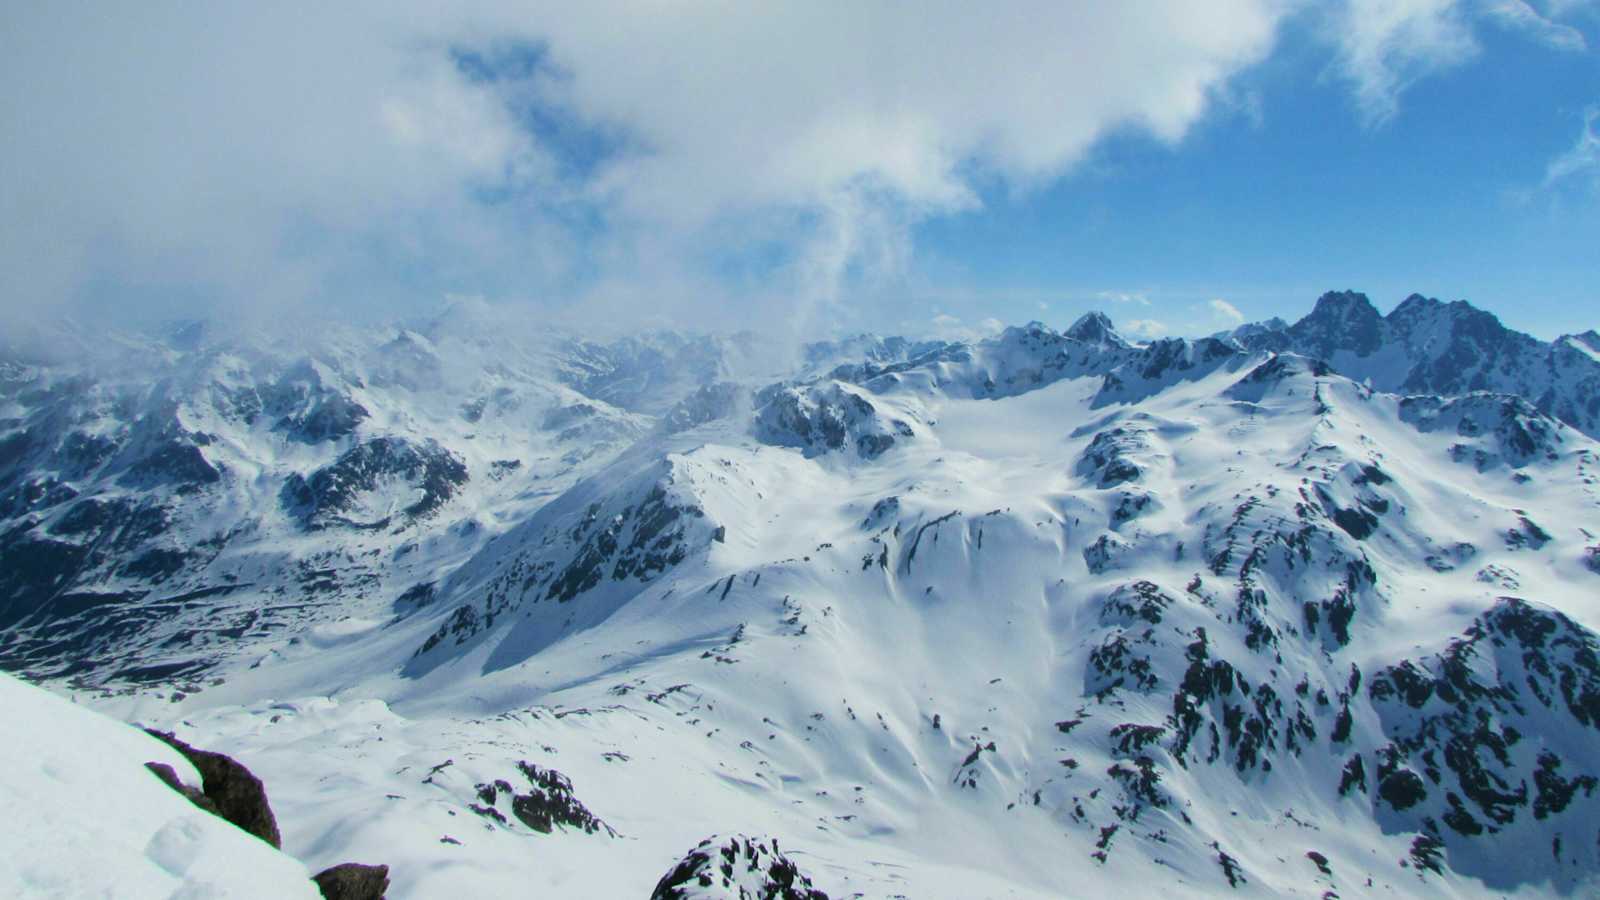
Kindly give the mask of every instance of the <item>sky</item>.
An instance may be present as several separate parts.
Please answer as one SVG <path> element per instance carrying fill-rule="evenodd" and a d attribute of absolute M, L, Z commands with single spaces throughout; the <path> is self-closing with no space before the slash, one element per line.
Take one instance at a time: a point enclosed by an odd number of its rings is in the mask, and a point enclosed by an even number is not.
<path fill-rule="evenodd" d="M 808 335 L 869 330 L 963 338 L 1035 319 L 1060 327 L 1097 308 L 1135 338 L 1201 334 L 1268 317 L 1299 318 L 1326 289 L 1362 289 L 1385 312 L 1411 293 L 1471 302 L 1544 339 L 1600 326 L 1600 1 L 1587 0 L 1132 0 L 1126 3 L 799 2 L 393 3 L 5 4 L 0 19 L 0 324 L 42 316 L 137 323 L 192 316 L 278 322 L 323 315 L 358 321 L 428 315 L 467 299 L 581 327 L 768 328 Z"/>

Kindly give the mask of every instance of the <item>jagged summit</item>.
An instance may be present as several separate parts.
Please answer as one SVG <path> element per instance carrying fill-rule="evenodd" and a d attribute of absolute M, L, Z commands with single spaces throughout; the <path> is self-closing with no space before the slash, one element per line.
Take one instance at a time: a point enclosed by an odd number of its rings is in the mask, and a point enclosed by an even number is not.
<path fill-rule="evenodd" d="M 1380 348 L 1385 338 L 1383 319 L 1365 294 L 1352 291 L 1326 292 L 1317 300 L 1312 312 L 1287 329 L 1297 350 L 1328 360 L 1340 350 L 1350 351 L 1360 356 L 1368 356 Z"/>
<path fill-rule="evenodd" d="M 1322 359 L 1340 372 L 1380 390 L 1451 397 L 1486 390 L 1525 397 L 1543 411 L 1592 436 L 1600 433 L 1600 354 L 1583 336 L 1569 336 L 1547 343 L 1504 326 L 1496 316 L 1459 299 L 1448 303 L 1413 293 L 1386 316 L 1380 314 L 1364 293 L 1328 292 L 1318 299 L 1311 313 L 1287 327 L 1258 322 L 1235 330 L 1230 337 L 1246 348 L 1261 351 L 1290 351 Z"/>
<path fill-rule="evenodd" d="M 1578 334 L 1566 335 L 1557 339 L 1556 344 L 1575 349 L 1591 358 L 1600 359 L 1600 334 L 1592 329 Z"/>
<path fill-rule="evenodd" d="M 1097 311 L 1085 314 L 1070 326 L 1064 333 L 1067 337 L 1090 344 L 1107 344 L 1124 348 L 1128 344 L 1115 329 L 1110 318 L 1103 313 Z"/>

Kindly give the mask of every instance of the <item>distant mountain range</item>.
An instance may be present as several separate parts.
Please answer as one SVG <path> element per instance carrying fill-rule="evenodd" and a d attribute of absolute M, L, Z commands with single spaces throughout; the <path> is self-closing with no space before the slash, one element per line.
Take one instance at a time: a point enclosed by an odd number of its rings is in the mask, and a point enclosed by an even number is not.
<path fill-rule="evenodd" d="M 1226 335 L 1248 349 L 1296 353 L 1326 361 L 1336 371 L 1384 392 L 1454 396 L 1483 391 L 1516 395 L 1534 404 L 1538 409 L 1594 437 L 1600 434 L 1600 335 L 1591 330 L 1545 342 L 1503 326 L 1495 316 L 1460 300 L 1449 304 L 1414 293 L 1386 316 L 1381 316 L 1364 294 L 1347 291 L 1324 293 L 1310 314 L 1289 326 L 1279 320 L 1245 325 Z"/>
<path fill-rule="evenodd" d="M 390 865 L 391 898 L 525 891 L 603 897 L 1056 897 L 1064 895 L 1426 896 L 1589 895 L 1600 877 L 1600 339 L 1593 331 L 1542 343 L 1467 305 L 1412 297 L 1384 317 L 1359 293 L 1328 293 L 1294 325 L 1277 319 L 1202 338 L 1131 342 L 1095 312 L 1060 332 L 1036 322 L 975 342 L 865 336 L 789 348 L 754 335 L 643 334 L 616 341 L 526 332 L 462 313 L 375 331 L 335 330 L 298 345 L 184 327 L 159 336 L 57 336 L 49 356 L 12 346 L 0 361 L 0 664 L 100 708 L 241 759 L 270 784 L 286 851 L 315 869 L 353 859 Z"/>

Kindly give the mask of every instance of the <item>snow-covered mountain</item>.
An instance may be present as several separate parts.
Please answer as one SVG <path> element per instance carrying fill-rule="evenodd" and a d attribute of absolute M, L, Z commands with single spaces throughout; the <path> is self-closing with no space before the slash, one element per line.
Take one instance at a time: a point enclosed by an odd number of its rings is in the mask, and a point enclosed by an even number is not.
<path fill-rule="evenodd" d="M 1546 342 L 1504 327 L 1496 317 L 1461 300 L 1449 304 L 1414 293 L 1386 316 L 1380 315 L 1365 294 L 1346 291 L 1324 293 L 1310 314 L 1290 326 L 1279 320 L 1242 326 L 1230 335 L 1246 348 L 1290 351 L 1324 360 L 1341 373 L 1383 391 L 1450 396 L 1483 391 L 1511 394 L 1524 398 L 1546 413 L 1592 436 L 1600 436 L 1600 335 L 1592 330 Z"/>
<path fill-rule="evenodd" d="M 0 370 L 0 665 L 41 675 L 89 674 L 141 681 L 199 673 L 246 642 L 289 631 L 314 644 L 348 635 L 352 618 L 376 622 L 425 597 L 402 592 L 471 557 L 488 537 L 521 520 L 652 429 L 657 407 L 670 406 L 702 379 L 735 377 L 735 351 L 750 352 L 753 339 L 694 339 L 658 333 L 605 344 L 551 336 L 542 341 L 510 341 L 493 323 L 440 319 L 371 334 L 339 329 L 303 345 L 239 335 L 211 341 L 193 324 L 157 337 L 118 335 L 109 348 L 72 347 L 49 355 L 10 346 Z M 331 622 L 332 636 L 306 629 Z"/>
<path fill-rule="evenodd" d="M 337 351 L 275 356 L 270 348 L 159 345 L 157 377 L 15 360 L 5 385 L 3 663 L 41 676 L 77 676 L 80 699 L 243 759 L 272 786 L 287 852 L 316 868 L 356 857 L 390 864 L 393 896 L 500 895 L 513 886 L 586 896 L 1056 897 L 1065 895 L 1428 896 L 1583 895 L 1600 888 L 1600 449 L 1594 435 L 1600 361 L 1583 335 L 1543 345 L 1466 306 L 1413 299 L 1382 318 L 1358 295 L 1328 295 L 1308 318 L 1208 338 L 1132 343 L 1096 314 L 1059 333 L 1036 322 L 970 344 L 860 338 L 776 354 L 751 337 L 646 336 L 608 344 L 568 337 L 491 352 L 461 323 L 328 340 Z M 163 550 L 166 568 L 133 564 Z"/>

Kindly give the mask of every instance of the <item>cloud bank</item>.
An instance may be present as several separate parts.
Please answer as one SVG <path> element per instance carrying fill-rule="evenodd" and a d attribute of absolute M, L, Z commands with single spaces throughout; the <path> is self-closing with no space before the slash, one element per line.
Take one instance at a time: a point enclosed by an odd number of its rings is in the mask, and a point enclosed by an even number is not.
<path fill-rule="evenodd" d="M 0 101 L 9 130 L 1 149 L 0 310 L 177 315 L 197 309 L 272 316 L 299 307 L 382 314 L 418 308 L 453 293 L 524 302 L 613 322 L 783 323 L 798 330 L 825 328 L 849 291 L 904 271 L 919 221 L 976 208 L 991 188 L 1026 191 L 1066 175 L 1106 136 L 1130 133 L 1178 143 L 1236 76 L 1270 55 L 1287 19 L 1311 14 L 1295 0 L 1016 3 L 992 8 L 931 0 L 909 14 L 894 4 L 555 3 L 143 4 L 10 4 L 0 19 Z M 1381 119 L 1408 82 L 1474 50 L 1460 5 L 1446 0 L 1349 0 L 1338 7 L 1334 42 L 1363 107 Z M 1508 21 L 1544 16 L 1499 5 Z"/>
<path fill-rule="evenodd" d="M 1212 89 L 1268 52 L 1284 7 L 1269 0 L 1225 0 L 1204 10 L 1177 0 L 1113 8 L 1094 3 L 1022 4 L 997 12 L 952 2 L 923 4 L 910 18 L 891 5 L 561 4 L 338 4 L 334 5 L 24 4 L 8 8 L 0 51 L 8 140 L 0 154 L 8 203 L 0 242 L 8 305 L 55 305 L 83 295 L 142 292 L 156 308 L 198 293 L 249 306 L 346 293 L 345 302 L 382 305 L 413 290 L 584 297 L 599 306 L 645 287 L 690 294 L 749 260 L 772 258 L 757 274 L 825 304 L 843 279 L 902 260 L 906 224 L 976 204 L 979 185 L 994 180 L 1028 186 L 1061 175 L 1105 134 L 1127 128 L 1176 142 L 1204 111 Z"/>

